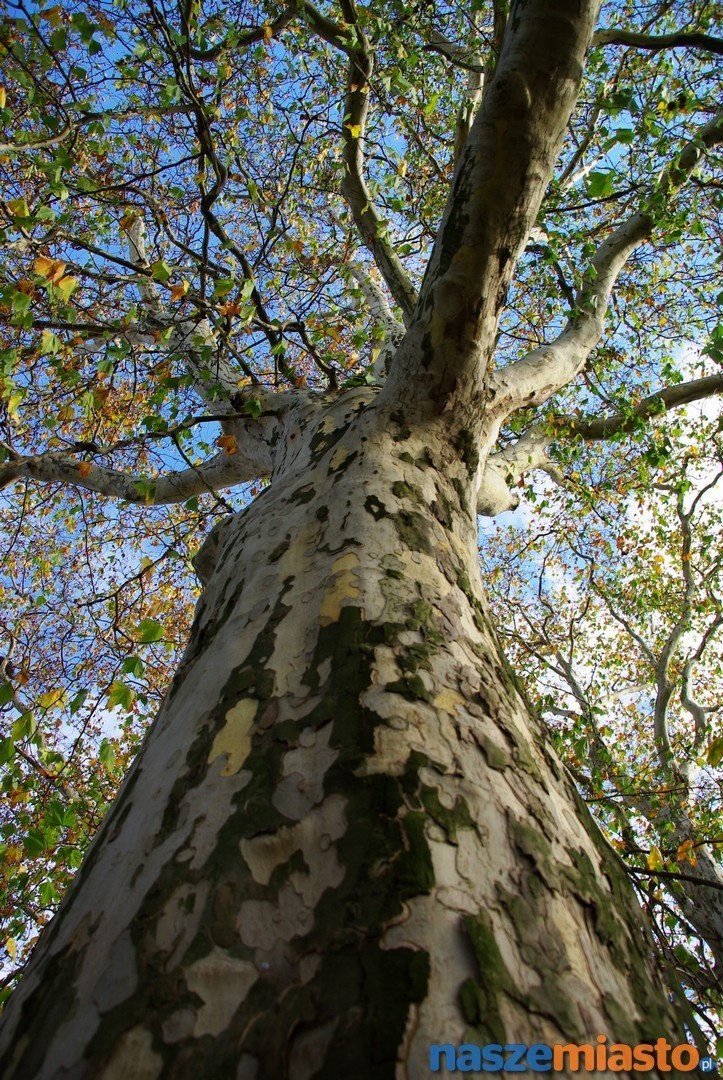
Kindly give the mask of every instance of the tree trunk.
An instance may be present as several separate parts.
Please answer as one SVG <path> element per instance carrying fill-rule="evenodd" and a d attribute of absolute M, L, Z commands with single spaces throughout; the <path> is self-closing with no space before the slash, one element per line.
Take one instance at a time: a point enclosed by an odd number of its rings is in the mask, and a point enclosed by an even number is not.
<path fill-rule="evenodd" d="M 508 669 L 491 626 L 477 566 L 472 454 L 464 432 L 451 447 L 445 419 L 414 432 L 399 413 L 384 413 L 366 387 L 303 406 L 288 422 L 272 485 L 246 510 L 218 527 L 198 560 L 207 582 L 185 658 L 157 719 L 57 918 L 44 935 L 5 1017 L 0 1071 L 5 1080 L 59 1077 L 97 1080 L 207 1077 L 247 1080 L 428 1077 L 430 1042 L 587 1042 L 602 1033 L 619 1042 L 684 1041 L 682 1023 L 654 968 L 653 949 L 623 870 L 592 822 Z"/>

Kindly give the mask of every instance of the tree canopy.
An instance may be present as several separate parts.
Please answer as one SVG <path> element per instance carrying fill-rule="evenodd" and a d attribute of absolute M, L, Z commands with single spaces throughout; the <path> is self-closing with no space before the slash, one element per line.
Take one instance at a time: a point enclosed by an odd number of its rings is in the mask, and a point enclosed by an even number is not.
<path fill-rule="evenodd" d="M 385 384 L 403 396 L 407 369 L 392 358 L 416 312 L 418 333 L 445 335 L 461 376 L 470 378 L 476 359 L 453 329 L 460 316 L 454 276 L 425 324 L 439 270 L 462 248 L 468 263 L 495 260 L 497 293 L 475 298 L 475 336 L 496 339 L 487 404 L 502 402 L 490 428 L 492 447 L 480 493 L 481 556 L 502 636 L 592 810 L 626 861 L 657 928 L 660 944 L 707 1021 L 720 1006 L 723 911 L 720 708 L 722 437 L 717 400 L 723 388 L 719 81 L 713 3 L 617 1 L 604 6 L 587 54 L 580 90 L 568 79 L 570 120 L 548 185 L 544 153 L 528 172 L 540 189 L 517 220 L 516 153 L 524 153 L 530 93 L 538 126 L 548 116 L 541 88 L 497 71 L 511 12 L 505 3 L 276 3 L 143 0 L 72 0 L 61 5 L 4 3 L 0 25 L 0 250 L 0 484 L 3 488 L 0 902 L 7 988 L 58 902 L 160 702 L 185 641 L 199 587 L 191 560 L 213 524 L 258 495 L 270 477 L 269 453 L 246 437 L 270 426 L 284 395 L 336 393 L 351 385 Z M 470 139 L 509 155 L 509 178 L 482 181 L 466 165 Z M 443 366 L 427 373 L 443 406 L 455 400 Z M 466 185 L 474 195 L 460 216 L 449 197 Z M 490 120 L 481 135 L 472 123 L 486 101 Z"/>

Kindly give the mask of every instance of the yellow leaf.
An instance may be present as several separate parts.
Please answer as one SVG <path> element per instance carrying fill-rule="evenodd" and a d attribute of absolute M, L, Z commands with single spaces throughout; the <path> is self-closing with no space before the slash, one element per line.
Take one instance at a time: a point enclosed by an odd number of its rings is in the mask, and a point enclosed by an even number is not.
<path fill-rule="evenodd" d="M 33 268 L 35 273 L 39 276 L 49 281 L 53 284 L 57 284 L 63 277 L 66 266 L 65 262 L 42 256 L 38 256 L 34 261 Z"/>
<path fill-rule="evenodd" d="M 71 295 L 78 285 L 78 278 L 73 276 L 66 276 L 56 283 L 56 288 L 66 302 L 68 301 Z"/>
<path fill-rule="evenodd" d="M 658 847 L 652 847 L 647 857 L 647 862 L 648 868 L 652 871 L 660 870 L 663 868 L 664 864 L 663 856 Z"/>
<path fill-rule="evenodd" d="M 347 124 L 346 126 L 349 131 L 352 138 L 357 140 L 361 135 L 362 128 L 360 124 Z"/>
<path fill-rule="evenodd" d="M 179 284 L 171 287 L 171 300 L 180 300 L 190 290 L 190 282 L 185 279 Z"/>
<path fill-rule="evenodd" d="M 698 861 L 694 851 L 694 846 L 692 840 L 685 840 L 678 848 L 676 855 L 676 862 L 688 861 L 694 867 Z"/>
<path fill-rule="evenodd" d="M 92 464 L 86 461 L 82 461 L 78 463 L 77 468 L 78 472 L 81 477 L 87 477 L 91 473 L 92 469 Z"/>
<path fill-rule="evenodd" d="M 18 199 L 9 200 L 7 204 L 9 212 L 13 216 L 22 218 L 31 216 L 26 198 L 20 198 Z"/>
<path fill-rule="evenodd" d="M 129 231 L 136 219 L 137 215 L 132 211 L 129 211 L 124 214 L 119 223 L 121 230 L 125 231 Z"/>
<path fill-rule="evenodd" d="M 22 849 L 14 846 L 8 846 L 5 852 L 5 860 L 11 864 L 17 864 L 21 862 L 23 853 Z"/>
<path fill-rule="evenodd" d="M 235 435 L 221 435 L 216 440 L 216 445 L 225 450 L 230 455 L 237 453 L 237 447 Z"/>
<path fill-rule="evenodd" d="M 19 407 L 23 400 L 24 396 L 24 392 L 21 390 L 15 390 L 9 397 L 7 403 L 7 412 L 10 417 L 17 417 Z"/>
<path fill-rule="evenodd" d="M 4 109 L 6 105 L 6 89 L 4 86 L 0 86 L 0 109 Z"/>
<path fill-rule="evenodd" d="M 273 36 L 273 27 L 269 24 L 264 24 L 262 28 L 265 42 L 269 43 Z"/>
<path fill-rule="evenodd" d="M 16 939 L 12 938 L 8 938 L 5 942 L 5 947 L 10 957 L 11 961 L 15 961 L 17 950 L 17 944 Z"/>
<path fill-rule="evenodd" d="M 38 704 L 45 709 L 49 709 L 57 706 L 61 706 L 65 703 L 67 696 L 66 692 L 62 687 L 49 691 L 41 695 L 38 699 Z"/>

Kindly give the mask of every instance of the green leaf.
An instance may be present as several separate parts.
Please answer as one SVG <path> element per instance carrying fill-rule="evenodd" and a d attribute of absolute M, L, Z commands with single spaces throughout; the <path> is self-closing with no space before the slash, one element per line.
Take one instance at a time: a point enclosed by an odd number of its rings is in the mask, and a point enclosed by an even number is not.
<path fill-rule="evenodd" d="M 9 737 L 0 741 L 0 765 L 4 765 L 14 756 L 15 750 L 15 741 Z"/>
<path fill-rule="evenodd" d="M 48 848 L 50 838 L 44 832 L 37 828 L 30 828 L 23 841 L 23 845 L 26 855 L 30 858 L 36 858 Z"/>
<path fill-rule="evenodd" d="M 160 623 L 152 619 L 143 619 L 137 629 L 140 643 L 151 643 L 161 640 L 164 636 L 163 628 Z"/>
<path fill-rule="evenodd" d="M 133 655 L 126 658 L 123 662 L 121 669 L 122 672 L 126 674 L 131 674 L 137 677 L 141 677 L 145 669 L 145 663 L 137 656 Z"/>
<path fill-rule="evenodd" d="M 104 739 L 101 743 L 99 749 L 99 758 L 102 764 L 111 772 L 114 770 L 116 763 L 116 756 L 114 748 L 108 740 Z"/>
<path fill-rule="evenodd" d="M 117 707 L 122 707 L 125 711 L 129 711 L 135 699 L 134 691 L 122 681 L 116 680 L 111 684 L 107 698 L 107 707 L 111 710 Z"/>
<path fill-rule="evenodd" d="M 214 298 L 223 298 L 231 292 L 236 283 L 235 279 L 231 277 L 217 280 L 214 287 Z"/>
<path fill-rule="evenodd" d="M 588 193 L 592 198 L 603 198 L 613 194 L 615 183 L 615 174 L 612 172 L 593 172 L 588 175 L 586 184 Z"/>
<path fill-rule="evenodd" d="M 12 737 L 17 741 L 32 738 L 37 730 L 37 724 L 31 711 L 21 716 L 13 722 L 10 729 Z"/>
<path fill-rule="evenodd" d="M 171 267 L 163 260 L 160 260 L 150 265 L 152 279 L 161 283 L 166 283 L 172 275 L 173 271 Z"/>
<path fill-rule="evenodd" d="M 8 703 L 13 699 L 14 693 L 14 689 L 11 684 L 5 682 L 0 688 L 0 707 L 1 707 Z"/>
<path fill-rule="evenodd" d="M 49 330 L 44 329 L 41 334 L 41 338 L 39 350 L 39 356 L 56 355 L 61 345 L 61 340 L 56 334 Z"/>
<path fill-rule="evenodd" d="M 714 767 L 720 764 L 721 760 L 723 760 L 723 736 L 719 736 L 711 742 L 708 748 L 706 757 L 707 757 L 708 764 Z"/>
<path fill-rule="evenodd" d="M 262 412 L 261 402 L 257 398 L 252 398 L 244 402 L 243 411 L 249 414 L 254 419 L 258 418 Z"/>
<path fill-rule="evenodd" d="M 70 714 L 75 715 L 80 709 L 84 703 L 88 695 L 88 690 L 84 689 L 76 694 L 70 705 Z"/>

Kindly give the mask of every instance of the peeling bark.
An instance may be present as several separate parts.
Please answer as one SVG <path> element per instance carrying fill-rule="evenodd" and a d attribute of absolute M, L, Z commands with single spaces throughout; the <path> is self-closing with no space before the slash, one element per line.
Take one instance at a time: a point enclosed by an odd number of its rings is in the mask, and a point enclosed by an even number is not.
<path fill-rule="evenodd" d="M 417 428 L 369 387 L 300 406 L 291 417 L 271 486 L 244 512 L 224 522 L 200 557 L 206 584 L 186 654 L 166 701 L 56 920 L 45 934 L 3 1020 L 0 1071 L 4 1078 L 239 1077 L 250 1080 L 427 1077 L 430 1042 L 579 1042 L 605 1032 L 619 1042 L 684 1039 L 680 1009 L 670 1004 L 654 961 L 654 949 L 621 864 L 597 831 L 506 664 L 490 621 L 476 559 L 476 467 L 470 467 L 469 442 L 442 420 Z"/>

